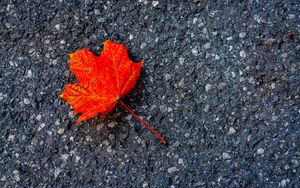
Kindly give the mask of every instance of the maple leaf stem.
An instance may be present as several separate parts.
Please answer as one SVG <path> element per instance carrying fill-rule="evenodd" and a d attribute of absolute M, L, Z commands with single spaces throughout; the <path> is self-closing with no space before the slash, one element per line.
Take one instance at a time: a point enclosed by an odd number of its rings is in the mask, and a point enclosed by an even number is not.
<path fill-rule="evenodd" d="M 168 145 L 168 142 L 161 136 L 148 124 L 131 110 L 124 102 L 120 100 L 121 101 L 119 101 L 122 106 L 130 113 L 138 120 L 150 130 L 164 145 Z"/>

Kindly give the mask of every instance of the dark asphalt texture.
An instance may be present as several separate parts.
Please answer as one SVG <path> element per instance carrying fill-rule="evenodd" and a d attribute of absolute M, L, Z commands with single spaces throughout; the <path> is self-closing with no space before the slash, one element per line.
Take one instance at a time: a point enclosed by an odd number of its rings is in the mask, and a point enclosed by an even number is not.
<path fill-rule="evenodd" d="M 0 187 L 184 187 L 300 187 L 300 2 L 296 0 L 251 0 L 245 1 L 225 0 L 153 1 L 147 0 L 107 1 L 75 0 L 43 1 L 39 0 L 25 1 L 0 1 L 0 63 L 0 125 Z M 76 117 L 69 106 L 58 97 L 67 83 L 75 83 L 76 79 L 69 69 L 69 54 L 85 46 L 96 54 L 100 54 L 103 42 L 108 38 L 126 45 L 133 60 L 145 62 L 141 75 L 136 87 L 123 101 L 170 141 L 169 148 L 160 144 L 153 134 L 119 105 L 104 121 L 97 117 L 84 122 L 76 129 Z"/>

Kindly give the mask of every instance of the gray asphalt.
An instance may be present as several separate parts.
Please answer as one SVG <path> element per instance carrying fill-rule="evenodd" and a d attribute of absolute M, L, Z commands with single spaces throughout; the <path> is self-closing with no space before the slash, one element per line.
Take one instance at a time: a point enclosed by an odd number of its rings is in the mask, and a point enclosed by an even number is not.
<path fill-rule="evenodd" d="M 94 1 L 89 0 L 65 1 L 5 1 L 0 1 L 0 67 L 0 187 L 196 187 L 299 187 L 300 183 L 300 26 L 300 2 L 296 0 L 262 0 L 236 1 L 222 0 L 158 1 L 141 0 L 135 1 Z M 158 142 L 156 138 L 120 105 L 103 121 L 98 117 L 84 122 L 76 129 L 76 117 L 69 106 L 58 97 L 67 83 L 75 83 L 77 78 L 69 71 L 69 54 L 85 46 L 96 54 L 101 52 L 103 42 L 108 38 L 126 45 L 133 61 L 145 61 L 141 76 L 136 87 L 123 101 L 170 141 L 168 148 Z"/>

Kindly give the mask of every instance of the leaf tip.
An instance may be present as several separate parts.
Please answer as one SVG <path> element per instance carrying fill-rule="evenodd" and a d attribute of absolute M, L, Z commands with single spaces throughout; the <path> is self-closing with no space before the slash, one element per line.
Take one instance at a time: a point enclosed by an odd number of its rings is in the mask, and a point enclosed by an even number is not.
<path fill-rule="evenodd" d="M 107 39 L 104 43 L 104 45 L 107 43 L 111 42 L 111 40 L 112 39 L 108 38 Z"/>

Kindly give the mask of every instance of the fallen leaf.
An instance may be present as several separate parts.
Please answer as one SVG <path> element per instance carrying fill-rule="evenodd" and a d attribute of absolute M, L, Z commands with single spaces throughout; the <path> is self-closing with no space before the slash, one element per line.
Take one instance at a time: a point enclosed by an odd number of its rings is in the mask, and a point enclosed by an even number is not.
<path fill-rule="evenodd" d="M 59 96 L 72 106 L 75 114 L 81 114 L 78 119 L 78 123 L 93 117 L 101 113 L 101 117 L 104 118 L 108 113 L 112 111 L 117 103 L 118 101 L 127 110 L 149 129 L 165 144 L 167 143 L 157 132 L 138 116 L 128 107 L 120 99 L 128 94 L 133 87 L 135 86 L 136 82 L 140 76 L 140 71 L 144 63 L 140 62 L 135 63 L 131 61 L 128 55 L 127 49 L 124 45 L 108 40 L 104 44 L 104 48 L 100 56 L 96 56 L 86 48 L 82 49 L 70 54 L 70 69 L 79 81 L 74 84 L 66 84 L 64 92 Z"/>
<path fill-rule="evenodd" d="M 64 91 L 60 96 L 62 98 L 71 105 L 74 110 L 75 114 L 82 113 L 78 120 L 79 124 L 82 120 L 86 120 L 97 115 L 98 113 L 102 113 L 102 119 L 105 115 L 113 110 L 118 100 L 126 95 L 134 86 L 140 75 L 140 70 L 142 67 L 142 62 L 134 63 L 129 59 L 127 50 L 124 45 L 116 43 L 108 39 L 104 44 L 104 48 L 100 56 L 96 56 L 86 48 L 83 49 L 70 54 L 70 68 L 78 80 L 78 83 L 72 84 L 67 84 Z"/>

